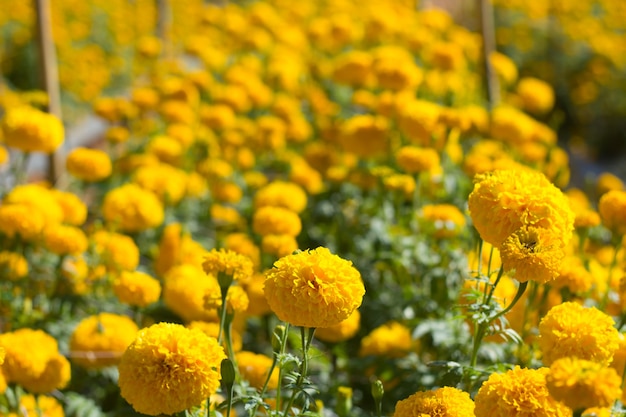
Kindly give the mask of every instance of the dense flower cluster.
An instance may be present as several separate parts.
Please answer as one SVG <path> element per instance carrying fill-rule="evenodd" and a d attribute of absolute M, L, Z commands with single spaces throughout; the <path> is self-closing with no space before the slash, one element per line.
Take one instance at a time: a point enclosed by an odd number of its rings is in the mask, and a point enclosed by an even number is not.
<path fill-rule="evenodd" d="M 433 391 L 427 392 L 418 392 L 399 402 L 395 405 L 394 417 L 403 417 L 427 415 L 434 415 L 444 417 L 474 417 L 474 403 L 468 393 L 452 387 L 444 387 Z"/>

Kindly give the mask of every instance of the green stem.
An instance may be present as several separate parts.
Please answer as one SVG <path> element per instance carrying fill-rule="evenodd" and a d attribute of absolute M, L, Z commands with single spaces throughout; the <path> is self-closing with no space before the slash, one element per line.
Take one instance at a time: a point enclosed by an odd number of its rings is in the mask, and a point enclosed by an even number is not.
<path fill-rule="evenodd" d="M 303 355 L 303 359 L 301 364 L 300 371 L 296 383 L 289 400 L 284 410 L 283 415 L 287 415 L 294 401 L 296 396 L 300 390 L 306 379 L 308 371 L 308 351 L 314 335 L 315 328 L 301 327 L 301 335 Z"/>
<path fill-rule="evenodd" d="M 496 320 L 510 311 L 522 297 L 528 285 L 528 281 L 527 281 L 520 284 L 516 294 L 509 306 L 495 315 L 480 323 L 475 334 L 470 365 L 473 369 L 476 365 L 478 356 L 478 352 L 483 339 L 490 325 Z M 494 284 L 494 289 L 502 275 L 500 272 L 498 278 Z M 493 293 L 492 290 L 487 301 L 489 302 Z"/>

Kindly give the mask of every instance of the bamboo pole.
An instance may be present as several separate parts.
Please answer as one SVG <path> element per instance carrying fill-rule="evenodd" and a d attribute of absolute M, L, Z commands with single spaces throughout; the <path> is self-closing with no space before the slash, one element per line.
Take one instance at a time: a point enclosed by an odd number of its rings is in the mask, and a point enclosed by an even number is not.
<path fill-rule="evenodd" d="M 37 35 L 40 70 L 43 90 L 47 93 L 48 99 L 48 104 L 47 108 L 48 112 L 62 120 L 59 80 L 58 73 L 58 66 L 52 33 L 50 4 L 50 0 L 34 0 L 36 13 Z M 56 183 L 63 173 L 62 152 L 58 150 L 49 155 L 48 159 L 47 176 L 48 181 L 52 184 Z"/>
<path fill-rule="evenodd" d="M 490 0 L 478 0 L 480 13 L 480 24 L 483 40 L 483 44 L 484 66 L 488 100 L 490 109 L 498 105 L 500 101 L 500 87 L 498 77 L 491 64 L 490 57 L 492 53 L 496 50 L 494 14 L 493 7 Z"/>

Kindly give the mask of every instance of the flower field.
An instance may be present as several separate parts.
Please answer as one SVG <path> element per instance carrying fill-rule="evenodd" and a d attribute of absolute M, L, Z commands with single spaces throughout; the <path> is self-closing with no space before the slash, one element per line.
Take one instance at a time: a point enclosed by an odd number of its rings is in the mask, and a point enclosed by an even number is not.
<path fill-rule="evenodd" d="M 157 416 L 326 417 L 541 417 L 626 415 L 626 275 L 626 189 L 621 179 L 607 172 L 573 185 L 568 153 L 559 139 L 565 128 L 576 143 L 596 144 L 593 122 L 607 114 L 622 114 L 622 85 L 613 82 L 625 65 L 619 45 L 623 21 L 614 17 L 601 30 L 605 43 L 581 38 L 579 20 L 603 13 L 625 16 L 617 1 L 556 2 L 554 9 L 494 0 L 497 50 L 489 50 L 481 35 L 460 25 L 446 12 L 405 1 L 254 1 L 52 0 L 50 12 L 62 112 L 55 114 L 52 90 L 45 91 L 37 79 L 50 68 L 40 64 L 36 2 L 0 2 L 0 416 L 91 417 Z M 550 42 L 575 42 L 560 56 L 570 67 L 537 60 L 532 41 L 543 28 L 536 23 L 555 16 L 563 31 Z M 67 133 L 89 115 L 107 126 L 98 140 L 75 146 Z M 38 154 L 61 163 L 44 178 L 28 164 Z"/>

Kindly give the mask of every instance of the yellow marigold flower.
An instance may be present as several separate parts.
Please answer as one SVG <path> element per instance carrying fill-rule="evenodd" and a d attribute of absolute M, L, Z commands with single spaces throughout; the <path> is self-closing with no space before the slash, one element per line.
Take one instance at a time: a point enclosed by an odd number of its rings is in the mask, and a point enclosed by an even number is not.
<path fill-rule="evenodd" d="M 598 209 L 603 223 L 606 227 L 620 235 L 626 234 L 626 191 L 616 190 L 611 190 L 602 195 L 598 204 Z"/>
<path fill-rule="evenodd" d="M 72 150 L 68 155 L 66 161 L 66 167 L 68 172 L 73 176 L 81 180 L 88 182 L 96 182 L 105 179 L 111 175 L 112 171 L 112 165 L 111 160 L 108 154 L 102 150 L 79 147 Z"/>
<path fill-rule="evenodd" d="M 369 158 L 385 154 L 389 149 L 388 119 L 380 116 L 366 115 L 357 115 L 345 121 L 341 128 L 340 142 L 344 150 L 354 154 L 362 158 Z"/>
<path fill-rule="evenodd" d="M 8 146 L 16 148 L 24 152 L 37 152 L 52 153 L 61 145 L 64 139 L 64 128 L 62 122 L 55 116 L 41 111 L 35 108 L 27 106 L 22 106 L 9 109 L 4 116 L 1 123 L 1 127 L 4 139 L 4 143 Z"/>
<path fill-rule="evenodd" d="M 199 198 L 205 196 L 208 190 L 208 186 L 207 182 L 198 172 L 192 172 L 187 174 L 186 191 L 186 197 Z"/>
<path fill-rule="evenodd" d="M 131 237 L 125 235 L 101 230 L 94 233 L 91 237 L 95 251 L 99 258 L 100 263 L 110 271 L 135 270 L 139 263 L 139 249 Z"/>
<path fill-rule="evenodd" d="M 311 195 L 315 195 L 321 193 L 324 189 L 324 185 L 322 175 L 316 170 L 309 165 L 306 161 L 302 160 L 303 161 L 292 161 L 289 179 L 295 183 L 302 186 Z"/>
<path fill-rule="evenodd" d="M 165 121 L 169 123 L 176 123 L 193 124 L 196 116 L 195 110 L 187 103 L 181 100 L 170 99 L 162 102 L 159 108 L 159 111 Z"/>
<path fill-rule="evenodd" d="M 234 280 L 245 281 L 249 280 L 253 274 L 253 261 L 248 257 L 228 249 L 214 249 L 207 253 L 202 264 L 205 273 L 216 277 L 220 274 L 224 274 L 233 277 Z"/>
<path fill-rule="evenodd" d="M 163 222 L 164 216 L 164 209 L 162 204 L 153 192 L 146 190 L 135 184 L 129 183 L 114 189 L 110 191 L 105 195 L 102 208 L 104 219 L 108 222 L 116 226 L 121 230 L 127 232 L 140 232 L 158 226 Z"/>
<path fill-rule="evenodd" d="M 360 328 L 360 320 L 361 316 L 359 310 L 355 309 L 351 315 L 340 323 L 330 327 L 321 327 L 316 329 L 315 336 L 318 339 L 325 342 L 334 343 L 342 342 L 351 338 L 356 335 L 356 334 Z"/>
<path fill-rule="evenodd" d="M 550 367 L 550 371 L 546 378 L 548 390 L 553 398 L 563 403 L 574 411 L 592 407 L 610 407 L 622 395 L 621 384 L 621 378 L 614 369 L 598 363 L 582 359 L 567 357 L 563 357 L 553 362 Z"/>
<path fill-rule="evenodd" d="M 186 322 L 195 320 L 212 321 L 217 318 L 217 313 L 213 310 L 207 310 L 205 307 L 205 296 L 209 295 L 218 298 L 221 293 L 219 285 L 216 279 L 212 277 L 208 277 L 200 266 L 188 264 L 183 264 L 172 268 L 166 273 L 164 279 L 163 298 L 166 306 L 180 317 Z"/>
<path fill-rule="evenodd" d="M 51 190 L 40 184 L 33 183 L 31 184 L 19 185 L 13 188 L 4 198 L 4 203 L 11 204 L 21 204 L 30 207 L 32 212 L 38 211 L 44 218 L 45 225 L 49 225 L 62 222 L 64 215 L 64 211 Z"/>
<path fill-rule="evenodd" d="M 307 195 L 302 187 L 291 182 L 277 181 L 273 181 L 258 190 L 254 197 L 254 207 L 258 209 L 265 206 L 283 207 L 297 213 L 301 213 L 307 206 Z"/>
<path fill-rule="evenodd" d="M 226 203 L 237 203 L 241 200 L 243 196 L 243 192 L 241 188 L 234 182 L 230 181 L 218 181 L 211 183 L 211 193 L 214 199 L 219 202 Z"/>
<path fill-rule="evenodd" d="M 294 236 L 286 234 L 270 234 L 262 237 L 261 248 L 264 253 L 280 258 L 288 255 L 298 249 L 298 243 Z"/>
<path fill-rule="evenodd" d="M 87 217 L 87 206 L 76 194 L 55 189 L 51 190 L 53 196 L 61 208 L 63 213 L 62 222 L 75 226 L 79 226 L 83 225 Z"/>
<path fill-rule="evenodd" d="M 518 77 L 518 70 L 516 65 L 512 59 L 505 55 L 496 51 L 495 51 L 490 54 L 490 63 L 493 67 L 499 78 L 503 81 L 505 85 L 511 86 L 517 81 Z"/>
<path fill-rule="evenodd" d="M 220 204 L 212 204 L 210 208 L 210 216 L 212 221 L 216 227 L 221 228 L 236 228 L 244 223 L 244 219 L 236 208 Z"/>
<path fill-rule="evenodd" d="M 7 251 L 0 251 L 0 275 L 3 279 L 18 280 L 26 276 L 29 271 L 28 261 L 19 253 Z"/>
<path fill-rule="evenodd" d="M 43 232 L 43 236 L 46 247 L 53 253 L 60 255 L 76 255 L 85 252 L 88 247 L 88 240 L 84 232 L 78 227 L 59 224 L 46 227 Z"/>
<path fill-rule="evenodd" d="M 361 345 L 359 351 L 359 356 L 367 356 L 371 355 L 398 358 L 404 357 L 413 349 L 414 345 L 411 334 L 410 329 L 398 322 L 392 321 L 374 329 L 366 336 L 361 341 Z"/>
<path fill-rule="evenodd" d="M 423 206 L 418 216 L 425 221 L 427 231 L 432 232 L 434 237 L 441 238 L 447 238 L 456 236 L 460 234 L 464 228 L 466 224 L 465 216 L 458 207 L 448 204 L 434 204 Z"/>
<path fill-rule="evenodd" d="M 533 77 L 524 77 L 519 80 L 516 91 L 522 102 L 523 108 L 530 113 L 535 114 L 542 115 L 550 111 L 554 107 L 555 99 L 555 94 L 551 85 L 544 81 Z"/>
<path fill-rule="evenodd" d="M 432 148 L 422 148 L 415 146 L 407 146 L 400 148 L 396 154 L 396 160 L 401 169 L 408 173 L 431 172 L 437 171 L 440 167 L 440 158 L 438 152 Z"/>
<path fill-rule="evenodd" d="M 437 416 L 444 417 L 474 417 L 474 403 L 468 393 L 452 387 L 443 387 L 432 391 L 417 392 L 405 399 L 401 400 L 396 403 L 395 409 L 393 417 Z"/>
<path fill-rule="evenodd" d="M 619 334 L 615 327 L 614 319 L 594 307 L 585 307 L 573 302 L 565 302 L 552 308 L 543 318 L 539 325 L 539 337 L 538 341 L 543 357 L 543 363 L 549 366 L 559 358 L 568 357 L 575 357 L 581 359 L 590 360 L 607 366 L 611 361 L 615 352 L 619 346 Z"/>
<path fill-rule="evenodd" d="M 596 186 L 597 195 L 601 196 L 609 191 L 616 190 L 623 191 L 625 188 L 624 182 L 620 178 L 613 174 L 606 172 L 600 175 L 597 179 Z"/>
<path fill-rule="evenodd" d="M 244 233 L 232 233 L 227 235 L 224 242 L 224 248 L 246 256 L 252 260 L 253 264 L 256 269 L 260 264 L 260 251 L 250 236 Z"/>
<path fill-rule="evenodd" d="M 178 203 L 185 195 L 187 188 L 187 174 L 183 171 L 167 164 L 162 163 L 155 165 L 142 167 L 137 170 L 133 178 L 133 182 L 145 190 L 151 191 L 165 204 L 174 205 Z"/>
<path fill-rule="evenodd" d="M 139 329 L 135 323 L 129 317 L 110 313 L 102 313 L 87 317 L 80 321 L 72 333 L 69 343 L 71 361 L 87 369 L 98 369 L 109 366 L 117 365 L 121 356 L 128 346 L 134 341 Z"/>
<path fill-rule="evenodd" d="M 370 53 L 363 51 L 351 50 L 337 57 L 334 61 L 332 75 L 333 80 L 338 83 L 350 85 L 356 87 L 364 85 L 371 76 L 371 68 L 373 59 Z"/>
<path fill-rule="evenodd" d="M 416 187 L 416 183 L 415 179 L 411 176 L 406 174 L 392 174 L 383 178 L 383 184 L 386 189 L 393 192 L 397 192 L 406 199 L 408 200 L 412 199 Z"/>
<path fill-rule="evenodd" d="M 39 395 L 35 396 L 30 394 L 22 394 L 19 399 L 20 402 L 19 407 L 20 410 L 18 415 L 11 413 L 6 415 L 10 417 L 26 417 L 30 416 L 53 417 L 65 417 L 63 406 L 57 399 L 52 396 L 46 395 Z"/>
<path fill-rule="evenodd" d="M 181 145 L 183 149 L 188 149 L 190 145 L 194 144 L 196 134 L 193 129 L 189 126 L 181 123 L 175 123 L 168 126 L 166 130 L 166 134 L 170 137 L 175 140 Z"/>
<path fill-rule="evenodd" d="M 161 286 L 160 282 L 149 275 L 139 271 L 122 271 L 118 277 L 113 281 L 113 291 L 120 302 L 134 306 L 145 307 L 159 300 L 161 292 Z"/>
<path fill-rule="evenodd" d="M 558 276 L 565 253 L 563 248 L 562 237 L 554 234 L 552 230 L 533 227 L 522 227 L 505 239 L 500 248 L 500 254 L 505 272 L 520 282 L 532 280 L 542 283 L 550 281 Z"/>
<path fill-rule="evenodd" d="M 51 336 L 41 330 L 36 330 L 24 328 L 0 335 L 0 344 L 6 351 L 5 361 L 2 366 L 2 371 L 8 382 L 14 382 L 34 393 L 43 393 L 63 388 L 68 383 L 70 376 L 69 362 L 59 353 L 57 341 Z"/>
<path fill-rule="evenodd" d="M 423 71 L 411 60 L 406 60 L 399 65 L 398 60 L 393 57 L 386 57 L 376 60 L 373 71 L 379 86 L 395 92 L 405 90 L 409 90 L 418 86 L 423 81 Z"/>
<path fill-rule="evenodd" d="M 253 228 L 254 232 L 262 236 L 273 234 L 278 235 L 285 234 L 293 236 L 297 236 L 301 232 L 302 226 L 301 220 L 297 213 L 285 208 L 279 207 L 265 206 L 255 210 L 253 217 Z"/>
<path fill-rule="evenodd" d="M 597 211 L 590 209 L 581 211 L 577 212 L 576 211 L 576 215 L 574 223 L 575 228 L 579 229 L 580 228 L 589 228 L 597 226 L 601 224 L 601 219 L 600 215 Z"/>
<path fill-rule="evenodd" d="M 180 162 L 183 155 L 184 149 L 183 145 L 177 140 L 167 135 L 156 135 L 150 139 L 146 149 L 147 153 L 155 155 L 162 163 L 174 165 L 179 165 Z"/>
<path fill-rule="evenodd" d="M 546 377 L 549 372 L 549 368 L 531 369 L 517 367 L 504 373 L 493 373 L 482 385 L 475 397 L 475 417 L 501 417 L 520 416 L 551 417 L 571 417 L 571 410 L 551 396 L 546 385 Z"/>
<path fill-rule="evenodd" d="M 360 306 L 365 290 L 360 273 L 352 266 L 352 262 L 343 259 L 333 254 L 327 248 L 322 247 L 286 256 L 274 262 L 274 267 L 266 273 L 265 294 L 269 304 L 280 320 L 285 321 L 297 326 L 310 327 L 329 327 L 339 323 L 347 318 L 354 310 Z"/>
<path fill-rule="evenodd" d="M 452 42 L 439 41 L 430 47 L 430 60 L 435 67 L 445 71 L 453 71 L 461 69 L 465 64 L 466 62 L 462 46 Z"/>
<path fill-rule="evenodd" d="M 423 100 L 413 100 L 403 104 L 398 110 L 398 121 L 400 129 L 408 138 L 412 142 L 417 145 L 429 147 L 433 145 L 433 134 L 439 126 L 439 119 L 442 111 L 439 105 Z"/>
<path fill-rule="evenodd" d="M 200 108 L 200 120 L 209 128 L 217 130 L 223 130 L 234 126 L 236 122 L 236 116 L 234 111 L 231 107 L 224 104 L 218 104 L 209 106 L 206 105 Z"/>
<path fill-rule="evenodd" d="M 219 322 L 210 322 L 195 320 L 188 323 L 186 327 L 194 329 L 198 329 L 202 331 L 209 336 L 217 339 L 219 334 L 220 324 Z M 242 350 L 243 342 L 241 334 L 237 330 L 233 328 L 231 331 L 231 335 L 233 346 L 233 351 L 237 352 Z M 226 350 L 226 341 L 224 339 L 223 344 L 224 349 Z"/>
<path fill-rule="evenodd" d="M 217 390 L 221 377 L 219 371 L 222 360 L 226 358 L 222 347 L 218 344 L 216 339 L 208 336 L 199 330 L 186 328 L 182 325 L 167 323 L 160 323 L 141 330 L 134 341 L 123 354 L 119 366 L 119 385 L 122 397 L 128 401 L 137 412 L 149 415 L 172 414 L 186 410 L 194 406 L 198 406 Z"/>
<path fill-rule="evenodd" d="M 105 133 L 105 139 L 109 142 L 113 144 L 122 143 L 127 141 L 130 137 L 130 133 L 128 129 L 122 126 L 113 126 L 108 129 Z"/>
<path fill-rule="evenodd" d="M 10 238 L 18 236 L 27 241 L 31 241 L 39 237 L 44 227 L 45 218 L 37 211 L 33 211 L 29 206 L 21 204 L 2 204 L 0 207 L 0 232 Z"/>
<path fill-rule="evenodd" d="M 249 382 L 250 386 L 260 390 L 262 389 L 268 377 L 269 371 L 273 362 L 272 358 L 265 355 L 247 351 L 241 351 L 236 353 L 235 357 L 239 371 L 242 377 Z M 277 367 L 273 369 L 273 371 L 267 385 L 267 390 L 272 390 L 277 388 L 279 383 L 279 371 Z"/>
<path fill-rule="evenodd" d="M 562 263 L 558 277 L 549 283 L 552 287 L 557 289 L 566 288 L 573 294 L 585 294 L 592 288 L 594 281 L 592 274 L 586 269 L 581 259 L 577 256 L 568 256 Z"/>
<path fill-rule="evenodd" d="M 485 174 L 480 174 L 475 177 L 474 188 L 468 199 L 469 210 L 474 224 L 482 239 L 498 247 L 513 233 L 523 226 L 550 229 L 565 245 L 571 238 L 573 228 L 574 214 L 570 208 L 568 200 L 561 191 L 552 184 L 543 174 L 527 169 L 521 170 L 501 170 Z"/>

